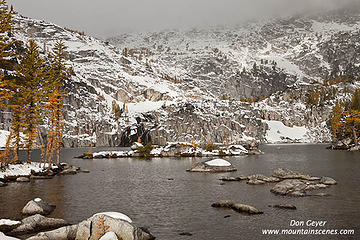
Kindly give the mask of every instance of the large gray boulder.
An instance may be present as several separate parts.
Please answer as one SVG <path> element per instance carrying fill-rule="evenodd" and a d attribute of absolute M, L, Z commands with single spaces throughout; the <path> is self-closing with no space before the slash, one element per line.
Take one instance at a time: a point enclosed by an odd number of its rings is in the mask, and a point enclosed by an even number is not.
<path fill-rule="evenodd" d="M 105 237 L 103 232 L 113 232 L 118 239 L 125 240 L 149 240 L 156 239 L 150 233 L 136 226 L 132 223 L 131 219 L 126 216 L 122 214 L 116 213 L 103 213 L 101 214 L 97 214 L 93 216 L 88 219 L 83 221 L 76 225 L 68 226 L 57 229 L 52 231 L 44 232 L 40 233 L 33 237 L 26 239 L 29 240 L 92 240 L 97 240 L 102 237 Z M 111 239 L 115 239 L 113 234 L 107 234 L 106 238 L 107 237 L 113 237 Z"/>
<path fill-rule="evenodd" d="M 54 208 L 55 210 L 56 206 L 50 204 L 39 198 L 35 198 L 35 199 L 28 202 L 25 206 L 22 211 L 22 214 L 27 215 L 32 215 L 36 214 L 47 215 L 54 211 Z"/>
<path fill-rule="evenodd" d="M 298 197 L 307 196 L 307 191 L 315 190 L 325 188 L 327 187 L 327 185 L 315 182 L 302 180 L 298 179 L 287 179 L 276 184 L 270 191 L 273 193 L 281 195 L 285 195 Z"/>
<path fill-rule="evenodd" d="M 231 163 L 225 160 L 221 159 L 215 159 L 213 160 L 207 161 L 198 163 L 189 169 L 188 169 L 185 171 L 192 172 L 206 172 L 210 173 L 223 172 L 228 172 L 237 171 L 237 169 L 232 166 Z"/>
<path fill-rule="evenodd" d="M 34 236 L 27 239 L 28 240 L 75 240 L 75 239 L 78 226 L 76 223 L 76 225 L 72 225 L 63 227 L 50 231 L 38 233 L 38 234 Z"/>
<path fill-rule="evenodd" d="M 273 176 L 280 179 L 300 179 L 312 181 L 319 180 L 321 179 L 318 177 L 314 177 L 309 175 L 305 175 L 298 172 L 293 171 L 288 169 L 279 168 L 274 171 Z"/>
<path fill-rule="evenodd" d="M 21 225 L 11 231 L 11 234 L 18 235 L 16 234 L 21 234 L 38 232 L 42 230 L 53 229 L 57 228 L 62 227 L 68 224 L 65 220 L 62 219 L 50 218 L 45 217 L 39 214 L 37 214 L 26 218 L 21 221 Z"/>
<path fill-rule="evenodd" d="M 103 215 L 99 214 L 92 217 L 80 223 L 79 223 L 76 235 L 76 240 L 95 240 L 99 239 L 100 235 L 102 236 L 102 229 L 105 225 L 108 232 L 114 232 L 119 239 L 126 240 L 149 240 L 156 239 L 151 234 L 138 227 L 124 219 L 117 219 L 107 215 Z"/>

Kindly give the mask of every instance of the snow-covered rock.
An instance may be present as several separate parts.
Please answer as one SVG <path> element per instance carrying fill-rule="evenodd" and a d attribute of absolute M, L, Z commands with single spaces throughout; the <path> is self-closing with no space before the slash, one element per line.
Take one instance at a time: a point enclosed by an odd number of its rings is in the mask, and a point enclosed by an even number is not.
<path fill-rule="evenodd" d="M 21 223 L 20 221 L 16 221 L 8 219 L 0 219 L 0 232 L 5 232 L 5 233 L 10 231 L 18 227 Z"/>
<path fill-rule="evenodd" d="M 213 159 L 215 160 L 210 160 L 205 162 L 205 164 L 209 166 L 220 167 L 227 167 L 231 166 L 231 163 L 225 160 L 221 159 Z"/>
<path fill-rule="evenodd" d="M 134 150 L 138 149 L 139 147 L 143 147 L 143 144 L 136 142 L 135 142 L 131 145 L 131 149 Z"/>
<path fill-rule="evenodd" d="M 104 234 L 99 240 L 118 240 L 118 239 L 117 235 L 113 232 L 108 232 Z"/>
<path fill-rule="evenodd" d="M 229 162 L 222 159 L 217 159 L 213 160 L 207 161 L 197 163 L 189 169 L 185 170 L 189 172 L 207 172 L 211 173 L 222 172 L 228 172 L 237 171 L 237 169 L 232 166 Z"/>
<path fill-rule="evenodd" d="M 101 232 L 99 226 L 100 220 L 104 225 L 108 226 L 108 232 L 114 232 L 119 239 L 126 240 L 150 240 L 155 239 L 151 234 L 138 227 L 131 223 L 127 220 L 123 220 L 124 216 L 122 214 L 114 213 L 110 213 L 108 214 L 119 218 L 117 219 L 104 214 L 99 215 L 97 214 L 88 219 L 83 221 L 78 224 L 76 235 L 76 239 L 82 240 L 89 239 L 94 239 L 99 236 L 96 233 Z"/>
<path fill-rule="evenodd" d="M 42 164 L 33 162 L 31 163 L 13 164 L 9 164 L 9 165 L 2 169 L 0 169 L 0 180 L 3 179 L 15 179 L 19 177 L 28 177 L 31 175 L 32 171 L 36 173 L 41 173 L 45 171 L 44 168 L 46 168 L 48 164 Z M 52 168 L 57 168 L 57 166 L 53 165 Z"/>
<path fill-rule="evenodd" d="M 132 221 L 127 215 L 117 212 L 104 212 L 100 213 L 97 213 L 92 216 L 94 217 L 103 215 L 108 216 L 112 218 L 126 221 L 130 223 L 132 223 Z"/>
<path fill-rule="evenodd" d="M 0 232 L 0 239 L 3 240 L 21 240 L 18 238 L 12 237 L 8 236 L 7 237 L 4 233 Z"/>
<path fill-rule="evenodd" d="M 22 214 L 28 215 L 32 215 L 37 214 L 47 215 L 54 211 L 56 207 L 57 206 L 51 205 L 45 201 L 39 198 L 35 198 L 35 199 L 28 202 L 25 206 L 22 211 Z"/>

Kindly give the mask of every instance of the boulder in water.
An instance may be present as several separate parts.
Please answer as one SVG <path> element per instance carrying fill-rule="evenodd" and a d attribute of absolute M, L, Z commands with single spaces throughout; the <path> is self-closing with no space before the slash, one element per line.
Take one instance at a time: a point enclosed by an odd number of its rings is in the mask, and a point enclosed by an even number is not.
<path fill-rule="evenodd" d="M 193 172 L 207 172 L 211 173 L 222 172 L 228 172 L 237 171 L 237 169 L 232 166 L 231 163 L 225 160 L 221 159 L 215 159 L 213 160 L 202 162 L 196 164 L 191 168 L 186 171 Z"/>
<path fill-rule="evenodd" d="M 32 215 L 36 214 L 47 215 L 54 211 L 54 209 L 57 207 L 49 204 L 43 200 L 39 198 L 36 198 L 36 199 L 29 201 L 25 206 L 22 211 L 22 214 L 27 215 Z"/>
<path fill-rule="evenodd" d="M 297 209 L 295 205 L 289 204 L 276 204 L 274 205 L 269 205 L 269 207 L 284 209 L 288 209 L 295 210 Z"/>
<path fill-rule="evenodd" d="M 250 214 L 262 214 L 264 213 L 260 211 L 256 208 L 249 205 L 242 204 L 238 203 L 234 204 L 233 204 L 231 208 L 236 211 L 238 212 Z"/>
<path fill-rule="evenodd" d="M 320 181 L 320 183 L 327 185 L 336 185 L 337 183 L 333 178 L 327 177 L 322 177 Z"/>
<path fill-rule="evenodd" d="M 30 182 L 30 179 L 27 177 L 18 177 L 16 180 L 16 182 Z"/>
<path fill-rule="evenodd" d="M 105 214 L 96 214 L 92 217 L 78 224 L 78 228 L 76 234 L 76 240 L 92 240 L 99 239 L 99 235 L 102 231 L 103 226 L 106 226 L 109 232 L 114 232 L 119 239 L 126 240 L 151 240 L 156 238 L 143 229 L 136 226 L 127 220 L 131 219 L 126 216 L 127 215 L 119 214 L 117 216 L 119 218 L 113 218 L 116 217 L 113 212 L 111 215 L 114 217 Z"/>

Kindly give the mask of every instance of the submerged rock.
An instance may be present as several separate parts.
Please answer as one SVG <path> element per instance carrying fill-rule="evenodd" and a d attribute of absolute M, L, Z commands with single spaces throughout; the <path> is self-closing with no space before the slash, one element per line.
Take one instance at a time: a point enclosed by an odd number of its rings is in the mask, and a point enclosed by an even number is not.
<path fill-rule="evenodd" d="M 275 205 L 269 205 L 269 207 L 284 209 L 288 209 L 295 210 L 297 209 L 295 205 L 289 204 L 277 204 Z"/>
<path fill-rule="evenodd" d="M 232 177 L 226 176 L 228 177 L 223 177 L 218 180 L 225 181 L 230 181 L 228 182 L 235 181 L 242 181 L 247 179 L 247 177 L 243 176 L 236 177 Z"/>
<path fill-rule="evenodd" d="M 336 185 L 337 183 L 333 178 L 327 177 L 322 177 L 320 181 L 320 183 L 327 185 Z"/>
<path fill-rule="evenodd" d="M 216 159 L 212 160 L 198 163 L 191 167 L 193 168 L 187 169 L 187 171 L 192 172 L 212 172 L 210 173 L 219 172 L 228 172 L 237 171 L 237 169 L 232 166 L 231 163 L 225 160 L 221 159 Z"/>
<path fill-rule="evenodd" d="M 80 168 L 79 167 L 71 166 L 68 168 L 63 170 L 58 174 L 61 175 L 72 175 L 77 174 L 80 170 Z"/>
<path fill-rule="evenodd" d="M 21 221 L 21 225 L 11 231 L 11 234 L 17 235 L 18 234 L 32 233 L 42 231 L 40 230 L 52 229 L 64 226 L 68 224 L 65 220 L 62 219 L 50 218 L 45 217 L 39 214 L 37 214 L 26 218 Z"/>
<path fill-rule="evenodd" d="M 232 201 L 228 200 L 222 200 L 217 202 L 216 202 L 211 205 L 212 207 L 221 208 L 230 208 L 235 204 Z"/>
<path fill-rule="evenodd" d="M 38 214 L 47 215 L 54 211 L 54 208 L 55 210 L 56 206 L 50 204 L 39 198 L 36 198 L 36 199 L 29 201 L 25 206 L 22 211 L 22 214 L 27 215 L 31 215 Z"/>
<path fill-rule="evenodd" d="M 237 204 L 233 204 L 231 208 L 236 211 L 239 212 L 250 214 L 262 214 L 264 213 L 260 211 L 256 208 L 249 205 L 242 204 L 236 203 Z"/>
<path fill-rule="evenodd" d="M 249 205 L 239 203 L 235 203 L 231 201 L 227 200 L 222 200 L 212 204 L 211 206 L 217 208 L 228 208 L 238 212 L 250 214 L 261 214 L 264 213 L 260 211 L 254 207 L 253 207 Z"/>
<path fill-rule="evenodd" d="M 30 182 L 30 179 L 27 177 L 18 177 L 16 180 L 16 182 Z"/>
<path fill-rule="evenodd" d="M 1 181 L 0 182 L 0 187 L 8 186 L 6 185 L 8 184 Z"/>

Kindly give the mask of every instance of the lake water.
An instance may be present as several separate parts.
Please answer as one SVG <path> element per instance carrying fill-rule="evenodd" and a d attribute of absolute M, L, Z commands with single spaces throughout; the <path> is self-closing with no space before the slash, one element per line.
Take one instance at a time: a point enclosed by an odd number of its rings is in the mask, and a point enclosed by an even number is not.
<path fill-rule="evenodd" d="M 56 211 L 49 216 L 65 219 L 71 223 L 76 223 L 98 212 L 109 211 L 117 211 L 129 215 L 138 226 L 146 226 L 159 239 L 169 240 L 186 239 L 207 240 L 211 239 L 222 240 L 242 239 L 246 240 L 257 239 L 360 239 L 360 153 L 326 150 L 324 145 L 281 145 L 281 149 L 274 145 L 266 145 L 261 147 L 266 155 L 227 158 L 238 170 L 237 172 L 216 174 L 190 173 L 184 171 L 194 163 L 206 159 L 186 158 L 160 158 L 145 160 L 132 158 L 116 159 L 102 159 L 86 160 L 72 158 L 83 153 L 87 149 L 65 149 L 62 154 L 62 160 L 92 172 L 66 176 L 57 176 L 50 180 L 37 180 L 30 183 L 12 183 L 0 189 L 0 218 L 21 218 L 20 212 L 27 201 L 36 197 L 40 197 L 57 206 Z M 257 186 L 247 185 L 245 181 L 220 184 L 219 178 L 226 176 L 248 175 L 258 173 L 269 175 L 278 167 L 297 170 L 303 173 L 318 176 L 329 176 L 338 181 L 338 184 L 322 191 L 331 194 L 326 197 L 310 197 L 296 198 L 273 195 L 270 191 L 273 184 Z M 355 229 L 355 236 L 283 236 L 265 236 L 261 234 L 262 229 L 289 229 L 290 220 L 306 221 L 311 220 L 327 221 L 326 225 L 317 229 Z M 263 211 L 263 215 L 248 216 L 229 210 L 215 209 L 210 206 L 213 202 L 226 199 L 252 205 Z M 298 209 L 294 211 L 270 208 L 268 204 L 288 203 L 296 205 Z M 181 236 L 182 232 L 189 232 L 193 236 Z"/>

